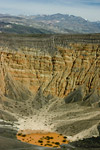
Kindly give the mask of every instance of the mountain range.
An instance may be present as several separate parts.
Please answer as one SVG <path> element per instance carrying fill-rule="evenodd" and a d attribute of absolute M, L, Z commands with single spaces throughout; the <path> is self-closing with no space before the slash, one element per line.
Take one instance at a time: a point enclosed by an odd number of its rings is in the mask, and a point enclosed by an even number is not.
<path fill-rule="evenodd" d="M 79 17 L 72 15 L 65 14 L 61 14 L 57 13 L 59 14 L 47 15 L 40 15 L 22 16 L 24 15 L 17 16 L 13 16 L 6 14 L 0 14 L 0 32 L 7 33 L 12 33 L 29 34 L 40 34 L 42 33 L 49 34 L 52 33 L 50 34 L 58 33 L 56 34 L 63 33 L 61 34 L 72 33 L 100 33 L 100 21 L 95 22 L 91 22 L 80 17 Z"/>

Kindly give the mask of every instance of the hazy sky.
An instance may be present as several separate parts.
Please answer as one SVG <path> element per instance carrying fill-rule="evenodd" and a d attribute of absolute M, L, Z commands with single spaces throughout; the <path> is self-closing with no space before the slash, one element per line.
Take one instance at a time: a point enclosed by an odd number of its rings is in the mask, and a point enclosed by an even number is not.
<path fill-rule="evenodd" d="M 15 15 L 23 14 L 26 15 L 45 14 L 53 14 L 58 13 L 69 14 L 73 15 L 80 16 L 91 21 L 100 21 L 100 0 L 0 0 L 0 13 L 5 13 Z"/>

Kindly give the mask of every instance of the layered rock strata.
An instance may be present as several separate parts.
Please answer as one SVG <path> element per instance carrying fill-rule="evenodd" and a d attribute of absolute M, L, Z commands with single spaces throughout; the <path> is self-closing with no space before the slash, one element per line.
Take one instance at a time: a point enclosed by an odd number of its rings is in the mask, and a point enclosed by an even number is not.
<path fill-rule="evenodd" d="M 100 66 L 99 68 L 100 62 L 100 47 L 99 40 L 100 42 L 99 35 L 97 40 L 95 35 L 84 35 L 82 40 L 82 35 L 69 37 L 67 36 L 58 36 L 54 37 L 54 36 L 40 38 L 34 37 L 19 37 L 15 36 L 14 39 L 9 39 L 3 35 L 1 35 L 0 56 L 0 85 L 1 83 L 0 89 L 0 93 L 12 99 L 20 100 L 21 97 L 27 99 L 32 93 L 36 93 L 40 86 L 44 95 L 51 95 L 59 97 L 64 97 L 81 86 L 82 88 L 83 97 L 90 92 L 95 92 L 98 96 L 100 93 Z M 77 44 L 75 41 L 77 38 Z M 2 44 L 5 42 L 5 45 Z"/>
<path fill-rule="evenodd" d="M 62 134 L 68 136 L 70 140 L 74 141 L 85 138 L 96 137 L 100 135 L 100 128 L 99 130 L 100 122 L 100 66 L 100 34 L 92 35 L 32 35 L 28 36 L 0 34 L 0 119 L 5 120 L 11 123 L 13 127 L 18 122 L 17 129 L 22 130 L 26 129 L 39 130 L 49 130 L 53 132 L 57 132 Z"/>

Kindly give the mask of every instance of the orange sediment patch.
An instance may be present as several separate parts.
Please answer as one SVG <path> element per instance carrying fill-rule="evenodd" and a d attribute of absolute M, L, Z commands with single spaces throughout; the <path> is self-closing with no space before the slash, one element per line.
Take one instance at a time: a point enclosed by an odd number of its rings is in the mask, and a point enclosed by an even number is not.
<path fill-rule="evenodd" d="M 48 132 L 38 131 L 24 130 L 26 131 L 22 130 L 18 132 L 17 135 L 17 139 L 23 142 L 29 143 L 35 145 L 47 147 L 57 147 L 59 148 L 61 144 L 68 144 L 68 142 L 67 137 L 66 137 L 61 134 Z"/>

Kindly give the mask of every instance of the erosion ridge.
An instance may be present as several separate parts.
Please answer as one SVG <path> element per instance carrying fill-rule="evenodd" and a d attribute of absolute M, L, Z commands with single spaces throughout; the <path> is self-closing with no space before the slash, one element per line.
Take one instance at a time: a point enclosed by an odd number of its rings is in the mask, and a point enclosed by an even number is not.
<path fill-rule="evenodd" d="M 30 95 L 30 93 L 36 93 L 40 86 L 44 95 L 51 95 L 59 97 L 64 97 L 81 86 L 85 88 L 84 95 L 90 92 L 94 90 L 96 91 L 97 95 L 99 95 L 100 88 L 99 77 L 100 67 L 99 69 L 100 59 L 99 53 L 100 47 L 99 43 L 100 39 L 96 40 L 95 37 L 83 35 L 83 36 L 83 40 L 80 34 L 78 38 L 74 36 L 70 37 L 66 36 L 62 38 L 61 36 L 41 38 L 29 37 L 23 38 L 25 37 L 15 37 L 17 38 L 10 37 L 8 41 L 6 39 L 6 43 L 7 44 L 3 45 L 2 35 L 1 37 L 0 46 L 0 51 L 1 73 L 1 77 L 3 84 L 1 91 L 8 97 L 15 99 L 20 93 L 25 93 L 21 96 L 27 99 L 27 95 Z M 17 85 L 17 83 L 21 85 L 21 90 L 18 87 L 19 92 L 16 96 L 13 94 L 17 92 L 15 89 Z M 13 91 L 11 95 L 8 85 L 11 89 L 12 84 L 16 84 L 16 86 L 13 86 Z M 26 91 L 22 89 L 22 87 L 27 89 L 28 93 L 26 94 Z M 88 36 L 89 39 L 84 39 L 84 38 Z M 77 44 L 75 41 L 77 39 L 80 41 L 77 40 Z M 17 100 L 21 100 L 18 97 Z M 86 42 L 83 41 L 88 41 Z"/>
<path fill-rule="evenodd" d="M 69 140 L 75 141 L 76 140 L 85 138 L 89 138 L 93 136 L 99 136 L 100 131 L 99 130 L 100 110 L 99 112 L 100 100 L 100 67 L 99 69 L 100 61 L 100 34 L 76 35 L 14 35 L 0 34 L 0 99 L 1 119 L 13 122 L 17 120 L 19 125 L 16 126 L 20 129 L 32 129 L 51 131 L 55 131 L 63 134 L 69 137 Z"/>

